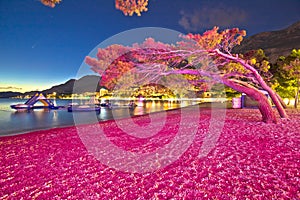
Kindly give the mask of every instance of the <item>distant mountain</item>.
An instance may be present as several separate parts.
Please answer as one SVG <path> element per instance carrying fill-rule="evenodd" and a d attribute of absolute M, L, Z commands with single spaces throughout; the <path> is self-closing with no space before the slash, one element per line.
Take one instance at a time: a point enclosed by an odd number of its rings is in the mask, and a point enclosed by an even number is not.
<path fill-rule="evenodd" d="M 77 93 L 92 92 L 99 91 L 100 87 L 99 85 L 100 77 L 101 76 L 91 75 L 87 75 L 77 80 L 75 79 L 71 79 L 64 83 L 59 85 L 54 86 L 49 89 L 41 91 L 45 94 L 50 94 L 54 92 L 55 92 L 59 94 L 68 94 Z"/>
<path fill-rule="evenodd" d="M 73 93 L 79 93 L 90 92 L 94 92 L 99 91 L 101 87 L 99 86 L 99 82 L 101 78 L 100 76 L 92 75 L 87 75 L 89 76 L 85 76 L 74 82 L 73 91 Z"/>
<path fill-rule="evenodd" d="M 77 80 L 73 79 L 71 79 L 66 82 L 62 84 L 54 86 L 49 89 L 48 89 L 41 91 L 45 94 L 49 94 L 54 92 L 59 93 L 67 94 L 71 94 L 73 90 L 74 82 Z"/>
<path fill-rule="evenodd" d="M 77 93 L 92 92 L 99 91 L 100 87 L 99 85 L 100 77 L 101 76 L 92 75 L 87 75 L 77 80 L 75 79 L 71 79 L 64 83 L 59 85 L 54 86 L 49 89 L 48 89 L 41 91 L 45 95 L 54 93 L 55 92 L 58 94 L 68 94 Z M 0 98 L 9 98 L 18 96 L 23 95 L 21 96 L 29 95 L 33 95 L 37 92 L 35 91 L 32 91 L 23 93 L 17 92 L 0 92 Z"/>
<path fill-rule="evenodd" d="M 50 94 L 54 92 L 62 94 L 68 94 L 77 93 L 92 92 L 99 91 L 100 87 L 99 85 L 100 77 L 101 76 L 91 75 L 87 75 L 77 80 L 73 79 L 68 80 L 68 81 L 63 84 L 58 85 L 54 86 L 49 89 L 42 91 L 45 94 Z"/>
<path fill-rule="evenodd" d="M 9 91 L 7 92 L 0 92 L 0 98 L 9 98 L 17 96 L 24 94 L 19 92 L 13 92 Z"/>
<path fill-rule="evenodd" d="M 233 49 L 233 53 L 244 53 L 251 50 L 263 49 L 270 62 L 274 63 L 279 56 L 286 56 L 290 54 L 293 49 L 300 49 L 300 20 L 285 29 L 276 31 L 264 32 L 254 35 L 244 39 L 240 45 Z"/>

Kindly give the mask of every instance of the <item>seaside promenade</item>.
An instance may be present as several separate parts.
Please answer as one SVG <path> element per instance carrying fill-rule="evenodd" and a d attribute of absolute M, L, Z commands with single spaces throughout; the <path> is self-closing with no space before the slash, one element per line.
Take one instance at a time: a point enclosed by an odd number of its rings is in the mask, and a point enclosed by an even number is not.
<path fill-rule="evenodd" d="M 0 138 L 0 199 L 300 199 L 300 153 L 299 149 L 300 139 L 300 111 L 289 109 L 287 111 L 291 118 L 290 120 L 281 120 L 276 124 L 266 124 L 261 122 L 261 115 L 257 109 L 227 109 L 224 123 L 217 141 L 213 144 L 206 156 L 199 156 L 207 133 L 210 127 L 212 114 L 210 108 L 189 107 L 158 113 L 154 113 L 152 123 L 165 122 L 156 134 L 145 137 L 139 137 L 129 134 L 120 128 L 118 123 L 126 124 L 134 122 L 141 127 L 142 132 L 150 134 L 152 129 L 145 129 L 151 122 L 149 115 L 120 120 L 119 122 L 112 120 L 94 124 L 52 129 L 32 132 L 26 134 Z M 183 153 L 178 153 L 182 148 L 178 145 L 171 146 L 173 150 L 166 155 L 178 155 L 178 158 L 167 164 L 157 162 L 157 169 L 148 168 L 149 172 L 134 171 L 131 167 L 120 169 L 110 166 L 109 159 L 103 162 L 88 151 L 89 147 L 83 142 L 82 133 L 92 137 L 96 130 L 100 127 L 108 141 L 119 148 L 127 152 L 154 152 L 158 149 L 171 143 L 179 132 L 182 118 L 182 110 L 189 113 L 188 119 L 196 119 L 197 129 L 190 144 Z M 186 129 L 180 137 L 184 139 L 190 137 L 190 132 Z M 123 162 L 125 157 L 113 158 L 112 162 Z M 111 152 L 107 149 L 100 152 L 108 157 Z M 127 162 L 128 166 L 135 164 Z M 214 108 L 217 112 L 220 108 Z M 81 130 L 80 135 L 77 130 Z"/>

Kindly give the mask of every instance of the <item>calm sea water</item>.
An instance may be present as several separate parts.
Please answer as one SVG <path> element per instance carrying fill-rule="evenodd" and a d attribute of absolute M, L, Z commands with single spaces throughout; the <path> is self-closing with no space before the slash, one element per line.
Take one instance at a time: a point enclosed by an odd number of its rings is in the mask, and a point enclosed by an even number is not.
<path fill-rule="evenodd" d="M 77 124 L 94 123 L 98 121 L 103 121 L 118 118 L 123 118 L 132 116 L 141 115 L 148 113 L 155 112 L 188 106 L 198 103 L 200 102 L 195 101 L 164 101 L 160 100 L 150 101 L 134 101 L 138 106 L 133 109 L 130 109 L 122 107 L 117 107 L 112 109 L 102 108 L 100 114 L 96 114 L 95 112 L 69 112 L 65 109 L 52 110 L 44 109 L 37 109 L 27 112 L 16 111 L 10 108 L 11 104 L 23 103 L 27 100 L 17 99 L 0 99 L 0 136 L 9 135 L 13 135 L 36 130 L 75 125 L 74 118 Z M 56 105 L 65 106 L 72 102 L 69 100 L 64 100 L 56 99 L 58 100 L 53 100 Z M 115 100 L 113 104 L 123 105 L 129 102 L 119 101 Z M 84 100 L 77 100 L 81 103 L 84 103 Z"/>

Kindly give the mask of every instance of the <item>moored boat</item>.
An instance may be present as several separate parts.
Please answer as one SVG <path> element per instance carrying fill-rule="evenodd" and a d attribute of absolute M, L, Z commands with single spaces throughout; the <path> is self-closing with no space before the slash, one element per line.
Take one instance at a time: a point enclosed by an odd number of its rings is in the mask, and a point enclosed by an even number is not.
<path fill-rule="evenodd" d="M 113 103 L 109 102 L 101 103 L 100 106 L 102 107 L 106 107 L 111 109 L 116 108 L 126 108 L 133 109 L 138 106 L 137 105 L 137 104 L 132 101 L 130 101 L 130 102 L 126 104 L 118 103 Z"/>
<path fill-rule="evenodd" d="M 96 105 L 71 105 L 67 107 L 69 113 L 70 112 L 83 112 L 92 111 L 99 112 L 101 111 L 101 107 Z"/>

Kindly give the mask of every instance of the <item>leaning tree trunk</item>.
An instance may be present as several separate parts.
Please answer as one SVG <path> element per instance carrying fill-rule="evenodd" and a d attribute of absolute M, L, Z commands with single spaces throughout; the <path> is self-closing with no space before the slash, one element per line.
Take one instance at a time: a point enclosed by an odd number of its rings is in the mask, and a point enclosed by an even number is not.
<path fill-rule="evenodd" d="M 244 82 L 238 80 L 230 79 L 216 75 L 213 75 L 207 72 L 203 71 L 198 71 L 186 69 L 175 71 L 174 71 L 163 73 L 164 76 L 172 74 L 180 74 L 199 75 L 206 76 L 211 78 L 218 82 L 219 82 L 239 92 L 244 93 L 249 96 L 249 97 L 255 101 L 257 101 L 259 110 L 262 116 L 262 121 L 268 123 L 277 123 L 276 115 L 275 114 L 271 104 L 265 95 L 257 89 L 250 85 Z"/>
<path fill-rule="evenodd" d="M 288 116 L 278 98 L 276 94 L 266 83 L 257 71 L 257 70 L 250 65 L 244 60 L 237 57 L 231 56 L 233 55 L 226 54 L 222 52 L 218 49 L 214 50 L 214 52 L 218 55 L 223 57 L 223 58 L 231 60 L 239 63 L 252 72 L 256 79 L 259 83 L 262 88 L 267 91 L 270 96 L 270 97 L 275 105 L 277 110 L 280 115 L 281 118 L 288 118 Z"/>
<path fill-rule="evenodd" d="M 260 77 L 261 79 L 261 81 L 259 81 L 263 89 L 267 91 L 270 96 L 270 97 L 275 105 L 278 112 L 281 118 L 288 118 L 288 116 L 283 106 L 279 100 L 275 92 L 266 84 L 264 80 Z"/>
<path fill-rule="evenodd" d="M 275 114 L 272 108 L 271 104 L 265 95 L 257 89 L 253 87 L 249 86 L 244 86 L 233 80 L 225 79 L 222 80 L 224 84 L 234 89 L 239 92 L 244 93 L 254 100 L 257 101 L 258 105 L 258 108 L 262 116 L 262 121 L 268 123 L 277 123 L 276 115 Z"/>
<path fill-rule="evenodd" d="M 299 96 L 299 85 L 296 90 L 295 98 L 294 107 L 295 108 L 297 108 Z"/>
<path fill-rule="evenodd" d="M 280 97 L 278 93 L 275 93 L 283 108 L 286 109 L 287 107 L 286 103 L 285 103 L 281 97 Z"/>

